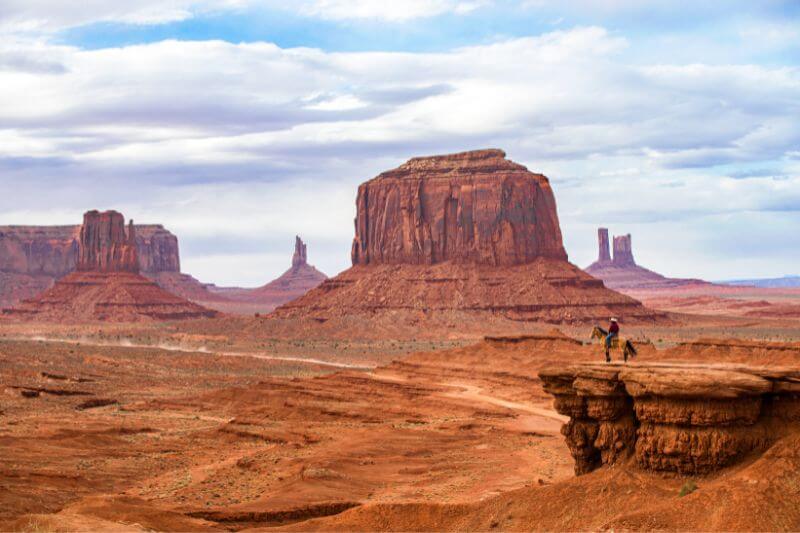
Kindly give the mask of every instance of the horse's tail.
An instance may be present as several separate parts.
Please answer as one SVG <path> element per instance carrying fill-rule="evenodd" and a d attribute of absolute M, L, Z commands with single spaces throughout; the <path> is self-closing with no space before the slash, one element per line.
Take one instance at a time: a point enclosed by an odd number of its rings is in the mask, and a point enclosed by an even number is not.
<path fill-rule="evenodd" d="M 626 347 L 629 351 L 631 355 L 631 357 L 634 357 L 638 355 L 637 351 L 634 346 L 632 342 L 630 340 L 626 340 Z"/>

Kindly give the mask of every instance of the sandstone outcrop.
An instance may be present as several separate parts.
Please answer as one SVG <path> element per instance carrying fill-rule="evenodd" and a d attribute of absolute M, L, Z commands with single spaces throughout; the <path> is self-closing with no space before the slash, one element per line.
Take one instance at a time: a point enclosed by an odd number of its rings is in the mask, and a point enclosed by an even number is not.
<path fill-rule="evenodd" d="M 139 273 L 139 268 L 137 252 L 135 242 L 135 229 L 131 221 L 126 234 L 124 219 L 121 213 L 114 211 L 101 212 L 97 211 L 90 211 L 84 214 L 84 220 L 80 233 L 80 250 L 77 271 L 108 272 L 126 272 Z"/>
<path fill-rule="evenodd" d="M 553 192 L 546 177 L 529 172 L 524 166 L 509 161 L 502 150 L 483 150 L 443 156 L 414 158 L 396 169 L 384 173 L 360 186 L 357 199 L 356 233 L 352 248 L 352 265 L 387 264 L 433 264 L 445 262 L 508 266 L 526 264 L 538 258 L 566 260 Z"/>
<path fill-rule="evenodd" d="M 582 364 L 548 368 L 539 372 L 545 391 L 553 395 L 555 410 L 571 419 L 561 430 L 575 461 L 576 475 L 584 474 L 604 465 L 612 465 L 633 456 L 638 467 L 650 470 L 677 472 L 683 474 L 704 474 L 732 464 L 751 452 L 765 449 L 783 435 L 787 425 L 800 424 L 800 367 L 760 367 L 731 364 L 647 363 L 630 365 L 612 364 Z"/>
<path fill-rule="evenodd" d="M 0 307 L 10 306 L 24 299 L 32 297 L 52 286 L 55 281 L 76 270 L 79 260 L 80 225 L 70 226 L 0 226 Z M 148 277 L 171 280 L 180 274 L 179 250 L 177 237 L 160 225 L 135 225 L 135 236 L 140 272 Z"/>
<path fill-rule="evenodd" d="M 578 322 L 618 315 L 627 320 L 653 320 L 664 316 L 645 308 L 636 300 L 609 290 L 569 262 L 563 246 L 554 196 L 547 178 L 508 160 L 501 150 L 484 150 L 441 156 L 416 158 L 359 186 L 352 256 L 353 267 L 275 311 L 274 318 L 306 317 L 322 323 L 333 317 L 391 312 L 463 312 L 478 316 L 493 315 L 517 322 L 537 321 Z"/>
<path fill-rule="evenodd" d="M 603 281 L 606 287 L 618 290 L 641 289 L 667 289 L 679 287 L 700 286 L 712 285 L 707 282 L 697 279 L 682 279 L 668 278 L 662 275 L 637 265 L 633 255 L 632 238 L 630 234 L 613 237 L 613 257 L 609 250 L 609 233 L 607 228 L 599 228 L 598 233 L 599 252 L 597 261 L 589 266 L 584 270 L 589 274 Z"/>
<path fill-rule="evenodd" d="M 278 306 L 291 301 L 301 296 L 328 279 L 326 275 L 307 262 L 307 246 L 300 237 L 296 235 L 294 254 L 293 252 L 291 267 L 280 276 L 266 285 L 253 289 L 224 288 L 212 290 L 230 300 L 262 305 L 264 311 L 270 311 Z"/>
<path fill-rule="evenodd" d="M 91 211 L 86 213 L 79 234 L 79 249 L 76 270 L 57 281 L 54 286 L 36 297 L 24 301 L 3 313 L 15 318 L 58 322 L 95 320 L 130 321 L 145 319 L 183 319 L 215 316 L 216 312 L 204 308 L 165 291 L 153 282 L 139 274 L 139 263 L 135 225 L 131 223 L 126 230 L 123 215 L 114 211 L 101 212 Z"/>

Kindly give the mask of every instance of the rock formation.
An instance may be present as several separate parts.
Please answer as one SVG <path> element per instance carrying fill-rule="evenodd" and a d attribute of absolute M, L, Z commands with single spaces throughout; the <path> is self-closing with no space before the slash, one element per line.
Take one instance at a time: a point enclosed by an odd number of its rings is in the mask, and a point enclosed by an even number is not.
<path fill-rule="evenodd" d="M 598 263 L 603 264 L 607 264 L 611 262 L 611 257 L 609 245 L 609 232 L 607 228 L 598 228 L 598 236 L 599 254 Z"/>
<path fill-rule="evenodd" d="M 434 264 L 444 262 L 505 266 L 526 264 L 540 257 L 564 261 L 568 258 L 563 246 L 553 193 L 546 178 L 506 159 L 501 150 L 482 150 L 446 156 L 414 158 L 394 170 L 386 172 L 360 186 L 357 199 L 356 233 L 352 248 L 353 265 L 384 264 Z"/>
<path fill-rule="evenodd" d="M 253 289 L 226 288 L 212 289 L 229 300 L 261 305 L 260 310 L 270 311 L 278 306 L 291 301 L 301 296 L 327 279 L 326 275 L 307 263 L 307 247 L 300 237 L 296 235 L 294 253 L 292 257 L 292 266 L 278 278 L 263 286 Z"/>
<path fill-rule="evenodd" d="M 167 292 L 153 282 L 139 274 L 139 261 L 135 226 L 131 222 L 126 232 L 123 215 L 114 211 L 101 212 L 91 211 L 86 213 L 79 234 L 77 270 L 57 281 L 53 287 L 36 297 L 22 302 L 10 310 L 5 310 L 4 314 L 17 318 L 51 321 L 73 321 L 96 320 L 131 321 L 145 319 L 175 319 L 209 317 L 217 314 Z"/>
<path fill-rule="evenodd" d="M 619 290 L 640 289 L 666 289 L 670 288 L 700 285 L 711 285 L 701 280 L 693 279 L 677 279 L 669 278 L 637 265 L 633 255 L 631 235 L 615 236 L 613 240 L 613 258 L 609 252 L 609 234 L 607 228 L 598 228 L 599 257 L 597 261 L 585 269 L 587 273 L 603 281 L 606 287 Z"/>
<path fill-rule="evenodd" d="M 622 267 L 637 266 L 633 257 L 631 235 L 628 234 L 623 236 L 615 236 L 613 242 L 613 263 L 615 266 Z"/>
<path fill-rule="evenodd" d="M 0 226 L 0 307 L 10 306 L 23 299 L 29 298 L 52 286 L 55 281 L 76 270 L 79 259 L 79 245 L 81 225 L 73 226 Z M 160 225 L 135 225 L 135 236 L 140 272 L 148 277 L 163 279 L 171 282 L 180 272 L 179 250 L 177 237 Z"/>
<path fill-rule="evenodd" d="M 544 369 L 539 374 L 545 390 L 555 397 L 555 410 L 571 419 L 561 430 L 575 461 L 576 475 L 585 474 L 603 465 L 612 465 L 633 456 L 639 467 L 650 470 L 669 471 L 685 474 L 704 474 L 734 463 L 750 452 L 765 449 L 782 435 L 786 425 L 800 423 L 800 367 L 757 367 L 730 364 L 648 363 L 625 366 L 620 364 L 579 364 Z"/>
<path fill-rule="evenodd" d="M 275 310 L 274 317 L 307 317 L 322 322 L 334 317 L 383 312 L 466 312 L 477 316 L 492 315 L 515 321 L 573 322 L 619 315 L 628 320 L 643 319 L 650 320 L 659 317 L 634 300 L 604 288 L 602 284 L 568 263 L 561 236 L 554 195 L 547 178 L 508 160 L 501 150 L 483 150 L 443 156 L 416 158 L 359 186 L 352 256 L 353 267 L 294 301 Z"/>
<path fill-rule="evenodd" d="M 79 258 L 76 270 L 83 272 L 139 272 L 138 256 L 135 241 L 135 230 L 131 220 L 126 236 L 124 220 L 123 216 L 115 211 L 100 212 L 96 211 L 90 211 L 84 214 L 84 221 L 81 227 L 80 236 Z"/>

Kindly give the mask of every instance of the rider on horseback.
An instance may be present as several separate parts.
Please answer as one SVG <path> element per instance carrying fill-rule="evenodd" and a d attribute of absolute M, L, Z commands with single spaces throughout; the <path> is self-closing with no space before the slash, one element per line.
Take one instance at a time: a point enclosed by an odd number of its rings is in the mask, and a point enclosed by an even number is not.
<path fill-rule="evenodd" d="M 613 339 L 619 336 L 620 327 L 617 318 L 611 318 L 610 323 L 609 332 L 605 339 L 605 353 L 607 362 L 611 362 L 610 354 L 610 350 L 612 343 Z"/>

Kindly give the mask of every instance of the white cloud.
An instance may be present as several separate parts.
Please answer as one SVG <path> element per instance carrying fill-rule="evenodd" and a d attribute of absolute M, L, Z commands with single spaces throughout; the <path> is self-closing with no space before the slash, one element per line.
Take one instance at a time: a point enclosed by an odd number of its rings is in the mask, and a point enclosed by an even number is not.
<path fill-rule="evenodd" d="M 466 14 L 490 3 L 486 0 L 461 1 L 457 0 L 405 0 L 401 1 L 391 0 L 311 0 L 299 3 L 301 13 L 322 18 L 337 20 L 360 19 L 377 19 L 397 22 L 401 22 L 419 18 L 425 18 L 448 13 Z"/>
<path fill-rule="evenodd" d="M 330 53 L 308 48 L 284 49 L 268 43 L 185 42 L 173 41 L 92 51 L 10 39 L 0 42 L 0 186 L 16 194 L 0 196 L 0 214 L 7 223 L 29 221 L 52 222 L 54 212 L 78 217 L 83 209 L 116 207 L 140 221 L 162 221 L 183 238 L 186 269 L 204 280 L 230 282 L 232 274 L 214 260 L 209 241 L 230 247 L 223 254 L 251 263 L 240 283 L 257 285 L 285 269 L 257 250 L 289 242 L 297 232 L 319 247 L 318 266 L 331 273 L 347 266 L 356 185 L 411 156 L 491 146 L 505 148 L 511 157 L 553 177 L 567 242 L 579 264 L 590 260 L 579 251 L 594 250 L 592 226 L 613 223 L 641 235 L 639 250 L 675 274 L 691 275 L 655 253 L 658 229 L 681 231 L 702 219 L 701 237 L 684 245 L 706 250 L 711 235 L 733 241 L 754 213 L 768 213 L 778 228 L 788 228 L 800 210 L 800 179 L 796 157 L 800 130 L 800 71 L 796 68 L 743 65 L 629 65 L 621 54 L 630 43 L 600 27 L 587 27 L 436 53 Z M 727 179 L 724 164 L 777 168 L 784 179 Z M 784 271 L 797 256 L 781 261 L 769 264 Z"/>

